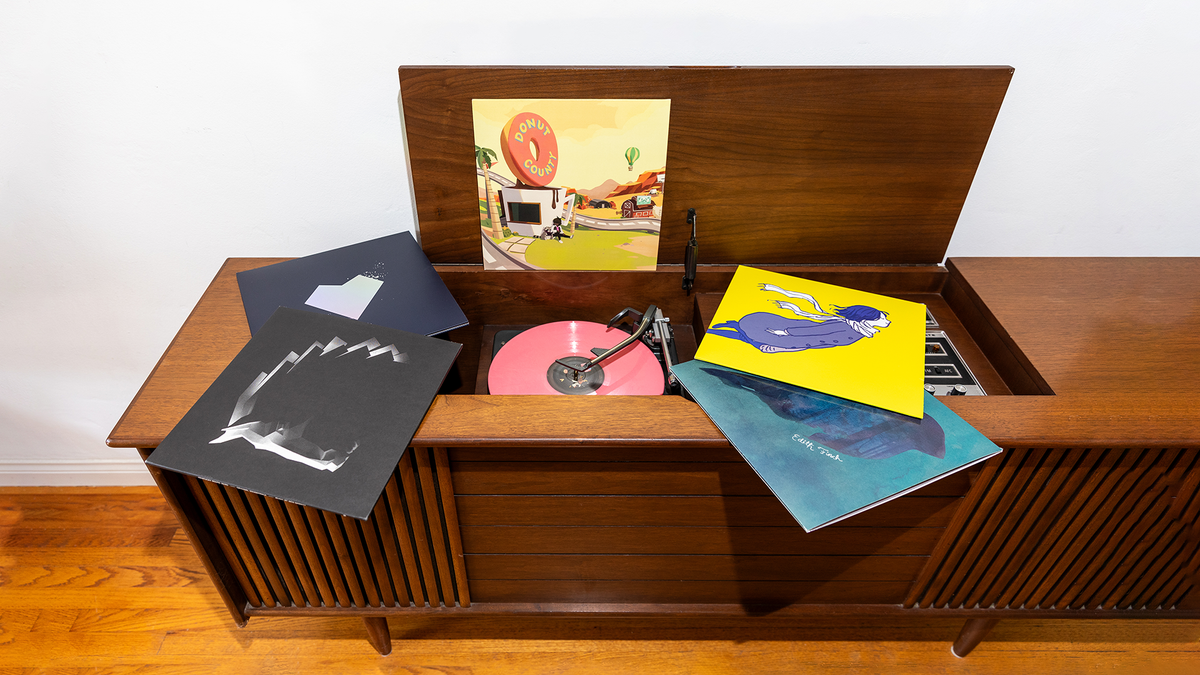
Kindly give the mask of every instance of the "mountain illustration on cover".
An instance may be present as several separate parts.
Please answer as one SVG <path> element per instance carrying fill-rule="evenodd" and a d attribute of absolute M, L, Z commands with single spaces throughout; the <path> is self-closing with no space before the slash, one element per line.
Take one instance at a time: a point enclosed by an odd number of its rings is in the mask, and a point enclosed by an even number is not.
<path fill-rule="evenodd" d="M 696 352 L 697 359 L 897 412 L 920 419 L 923 410 L 925 307 L 918 303 L 745 266 L 739 266 Z"/>
<path fill-rule="evenodd" d="M 459 344 L 340 317 L 281 307 L 272 315 L 148 458 L 151 465 L 286 500 L 359 518 L 368 517 L 461 348 Z"/>
<path fill-rule="evenodd" d="M 504 270 L 540 269 L 559 270 L 652 270 L 656 268 L 665 182 L 670 100 L 653 99 L 476 99 L 472 100 L 481 241 L 485 269 Z"/>
<path fill-rule="evenodd" d="M 698 360 L 673 366 L 675 376 L 803 528 L 811 531 L 843 519 L 911 491 L 1001 452 L 995 445 L 928 393 L 921 420 Z"/>
<path fill-rule="evenodd" d="M 238 273 L 237 278 L 250 331 L 253 336 L 279 306 L 341 316 L 387 327 L 428 335 L 441 334 L 465 325 L 469 322 L 455 299 L 410 232 L 405 231 Z"/>

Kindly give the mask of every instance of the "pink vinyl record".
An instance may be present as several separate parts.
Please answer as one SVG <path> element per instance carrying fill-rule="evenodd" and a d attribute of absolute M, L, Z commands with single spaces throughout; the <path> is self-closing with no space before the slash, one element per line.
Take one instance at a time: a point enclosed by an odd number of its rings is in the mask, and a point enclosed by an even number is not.
<path fill-rule="evenodd" d="M 635 341 L 588 372 L 588 382 L 574 382 L 569 369 L 554 362 L 574 356 L 576 364 L 594 357 L 592 348 L 609 349 L 629 336 L 623 331 L 593 322 L 564 321 L 541 325 L 524 331 L 510 339 L 495 355 L 488 372 L 488 387 L 491 394 L 511 395 L 540 394 L 656 395 L 664 392 L 664 379 L 661 365 L 648 347 L 639 341 Z"/>

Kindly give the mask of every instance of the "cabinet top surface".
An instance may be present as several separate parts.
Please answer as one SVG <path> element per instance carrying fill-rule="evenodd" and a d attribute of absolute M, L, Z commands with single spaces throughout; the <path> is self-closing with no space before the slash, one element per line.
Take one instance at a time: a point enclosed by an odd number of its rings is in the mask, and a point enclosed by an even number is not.
<path fill-rule="evenodd" d="M 1161 394 L 1169 398 L 1194 399 L 1200 394 L 1200 258 L 958 258 L 951 261 L 1055 392 L 1062 395 L 1131 393 L 1140 396 Z"/>
<path fill-rule="evenodd" d="M 951 261 L 984 306 L 1056 392 L 1054 396 L 956 397 L 942 400 L 991 439 L 1001 444 L 1064 447 L 1081 444 L 1194 445 L 1200 437 L 1195 411 L 1200 402 L 1200 259 L 1158 258 L 964 258 Z M 438 396 L 413 440 L 414 445 L 447 446 L 470 443 L 489 445 L 725 445 L 725 440 L 697 406 L 679 397 L 520 397 L 523 415 L 514 423 L 512 396 Z M 155 447 L 250 338 L 236 282 L 236 272 L 282 259 L 230 259 L 225 263 L 112 432 L 107 443 L 114 447 Z"/>

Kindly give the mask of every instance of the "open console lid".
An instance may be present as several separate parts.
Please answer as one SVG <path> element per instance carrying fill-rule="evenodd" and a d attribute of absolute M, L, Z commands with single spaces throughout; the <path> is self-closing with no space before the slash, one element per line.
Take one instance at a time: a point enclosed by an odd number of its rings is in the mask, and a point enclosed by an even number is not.
<path fill-rule="evenodd" d="M 401 67 L 399 73 L 409 156 L 423 249 L 434 263 L 481 263 L 471 103 L 474 98 L 671 98 L 667 191 L 659 251 L 660 264 L 682 263 L 690 228 L 685 224 L 687 210 L 694 207 L 702 217 L 699 236 L 704 264 L 938 264 L 943 258 L 1013 72 L 1012 67 L 683 67 L 607 68 Z"/>

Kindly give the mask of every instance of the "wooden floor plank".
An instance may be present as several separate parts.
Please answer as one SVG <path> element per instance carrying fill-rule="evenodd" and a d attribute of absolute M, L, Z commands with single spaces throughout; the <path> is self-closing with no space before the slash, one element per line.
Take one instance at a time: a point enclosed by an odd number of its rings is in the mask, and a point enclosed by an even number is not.
<path fill-rule="evenodd" d="M 115 547 L 166 547 L 170 545 L 178 524 L 150 527 L 97 526 L 45 529 L 35 523 L 9 527 L 0 527 L 0 546 L 7 550 L 18 548 L 43 548 L 92 546 Z"/>
<path fill-rule="evenodd" d="M 39 610 L 35 609 L 11 609 L 0 606 L 0 649 L 15 640 L 17 636 L 28 632 L 38 618 Z"/>
<path fill-rule="evenodd" d="M 40 612 L 36 620 L 29 629 L 31 633 L 40 633 L 59 634 L 69 631 L 78 613 L 77 609 L 47 609 Z"/>
<path fill-rule="evenodd" d="M 0 569 L 0 585 L 10 589 L 49 589 L 53 590 L 107 587 L 126 588 L 149 588 L 180 587 L 211 583 L 203 569 L 156 566 L 104 565 L 60 565 L 48 564 L 16 566 Z"/>
<path fill-rule="evenodd" d="M 164 512 L 152 505 L 130 505 L 130 508 L 86 510 L 80 508 L 78 501 L 40 505 L 19 510 L 11 509 L 0 510 L 0 526 L 7 527 L 22 526 L 26 527 L 33 526 L 50 529 L 89 527 L 106 528 L 131 527 L 151 527 L 174 526 L 177 521 L 173 514 Z"/>
<path fill-rule="evenodd" d="M 216 590 L 210 587 L 158 588 L 138 588 L 135 592 L 127 588 L 110 588 L 47 590 L 43 589 L 10 589 L 0 586 L 0 607 L 16 609 L 55 609 L 96 608 L 111 609 L 134 608 L 143 609 L 187 605 L 203 604 L 221 608 L 229 616 Z"/>
<path fill-rule="evenodd" d="M 237 629 L 199 562 L 173 524 L 173 516 L 154 488 L 0 488 L 0 533 L 22 535 L 0 541 L 0 675 L 53 674 L 227 673 L 252 674 L 355 672 L 456 673 L 699 673 L 899 672 L 923 675 L 1105 672 L 1167 675 L 1200 673 L 1200 622 L 1177 620 L 1068 620 L 1032 619 L 1004 621 L 964 660 L 948 651 L 962 620 L 925 616 L 865 619 L 852 617 L 764 617 L 735 621 L 712 617 L 639 617 L 448 615 L 402 616 L 390 619 L 394 652 L 382 658 L 367 643 L 361 619 L 350 617 L 254 617 L 245 629 Z M 163 522 L 151 545 L 121 527 L 103 523 L 103 504 L 118 504 L 147 523 Z M 97 520 L 95 529 L 83 526 L 89 517 Z M 52 527 L 39 530 L 38 518 Z M 27 517 L 22 504 L 34 504 Z"/>
<path fill-rule="evenodd" d="M 89 609 L 75 611 L 70 630 L 74 632 L 104 632 L 175 631 L 185 626 L 187 631 L 204 631 L 208 630 L 227 631 L 234 629 L 227 614 L 215 614 L 206 607 L 199 608 L 163 609 L 125 609 L 109 610 Z"/>
<path fill-rule="evenodd" d="M 45 548 L 7 548 L 0 551 L 0 575 L 3 569 L 25 566 L 97 566 L 111 564 L 115 561 L 124 566 L 170 566 L 190 570 L 204 570 L 188 543 L 175 552 L 169 547 L 67 547 Z"/>

